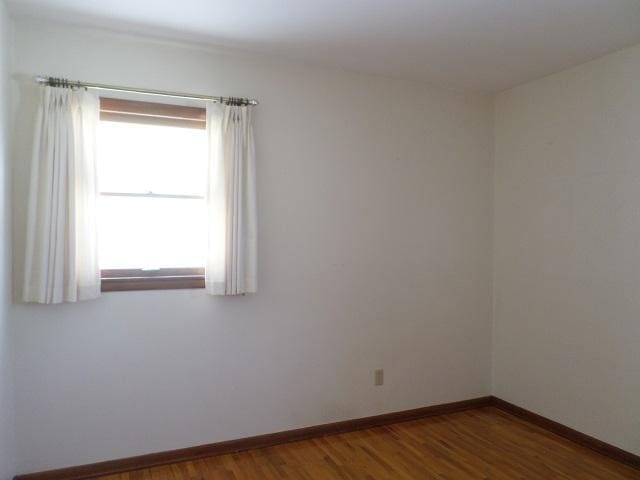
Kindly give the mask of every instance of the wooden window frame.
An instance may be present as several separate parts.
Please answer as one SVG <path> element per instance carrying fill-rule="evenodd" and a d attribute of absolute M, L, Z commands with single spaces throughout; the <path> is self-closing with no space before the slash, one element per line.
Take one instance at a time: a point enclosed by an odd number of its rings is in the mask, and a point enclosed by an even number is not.
<path fill-rule="evenodd" d="M 162 268 L 156 270 L 134 269 L 105 269 L 101 270 L 101 288 L 102 292 L 119 291 L 144 290 L 173 289 L 196 289 L 205 287 L 204 272 L 204 268 Z"/>
<path fill-rule="evenodd" d="M 206 109 L 201 107 L 184 106 L 168 104 L 100 97 L 100 120 L 131 123 L 201 129 L 206 129 Z"/>
<path fill-rule="evenodd" d="M 206 129 L 206 110 L 202 108 L 159 103 L 100 97 L 100 120 L 187 128 Z M 101 269 L 101 288 L 102 292 L 172 289 L 197 289 L 205 287 L 204 268 L 162 268 L 153 270 L 143 269 Z M 131 194 L 131 196 L 139 196 L 189 198 L 193 197 L 186 195 L 145 194 L 141 195 Z M 107 196 L 115 193 L 106 192 Z"/>

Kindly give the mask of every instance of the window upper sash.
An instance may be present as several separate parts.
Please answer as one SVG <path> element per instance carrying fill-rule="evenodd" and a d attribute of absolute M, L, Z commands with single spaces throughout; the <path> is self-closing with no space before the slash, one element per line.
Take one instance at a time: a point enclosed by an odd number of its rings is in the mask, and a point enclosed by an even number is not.
<path fill-rule="evenodd" d="M 205 108 L 139 101 L 127 100 L 105 97 L 100 97 L 100 120 L 158 125 L 200 129 L 206 129 L 206 112 Z"/>

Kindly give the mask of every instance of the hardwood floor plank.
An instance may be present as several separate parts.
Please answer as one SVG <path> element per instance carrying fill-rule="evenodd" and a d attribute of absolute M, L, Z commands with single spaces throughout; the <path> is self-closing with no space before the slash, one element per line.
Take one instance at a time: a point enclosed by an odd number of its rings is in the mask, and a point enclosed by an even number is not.
<path fill-rule="evenodd" d="M 494 407 L 488 407 L 428 418 L 242 452 L 211 457 L 99 478 L 103 480 L 365 480 L 567 480 L 640 480 L 640 471 L 620 463 Z"/>

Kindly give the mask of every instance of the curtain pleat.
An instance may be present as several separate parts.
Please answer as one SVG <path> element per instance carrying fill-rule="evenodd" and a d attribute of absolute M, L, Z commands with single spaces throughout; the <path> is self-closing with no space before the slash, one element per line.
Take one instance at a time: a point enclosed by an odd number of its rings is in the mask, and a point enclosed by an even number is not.
<path fill-rule="evenodd" d="M 205 272 L 205 285 L 208 292 L 213 295 L 234 295 L 255 292 L 257 287 L 257 254 L 255 176 L 255 155 L 251 112 L 250 107 L 225 105 L 211 103 L 207 104 L 207 126 L 209 141 L 209 177 L 207 201 L 208 215 L 208 257 Z"/>
<path fill-rule="evenodd" d="M 97 180 L 95 160 L 95 139 L 99 110 L 98 98 L 90 92 L 43 86 L 42 101 L 37 115 L 31 171 L 25 254 L 25 270 L 23 290 L 23 300 L 27 302 L 50 303 L 72 302 L 94 298 L 100 296 L 100 275 L 97 247 Z"/>

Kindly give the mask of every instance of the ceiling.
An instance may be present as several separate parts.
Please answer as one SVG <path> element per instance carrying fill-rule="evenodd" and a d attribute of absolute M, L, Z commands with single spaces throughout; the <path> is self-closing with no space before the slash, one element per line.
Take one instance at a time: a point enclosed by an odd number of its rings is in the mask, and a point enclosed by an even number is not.
<path fill-rule="evenodd" d="M 400 78 L 422 80 L 451 87 L 490 92 L 499 91 L 640 42 L 640 0 L 185 0 L 173 1 L 151 0 L 7 0 L 13 14 L 46 17 L 56 20 L 208 43 L 279 55 L 352 70 Z"/>

